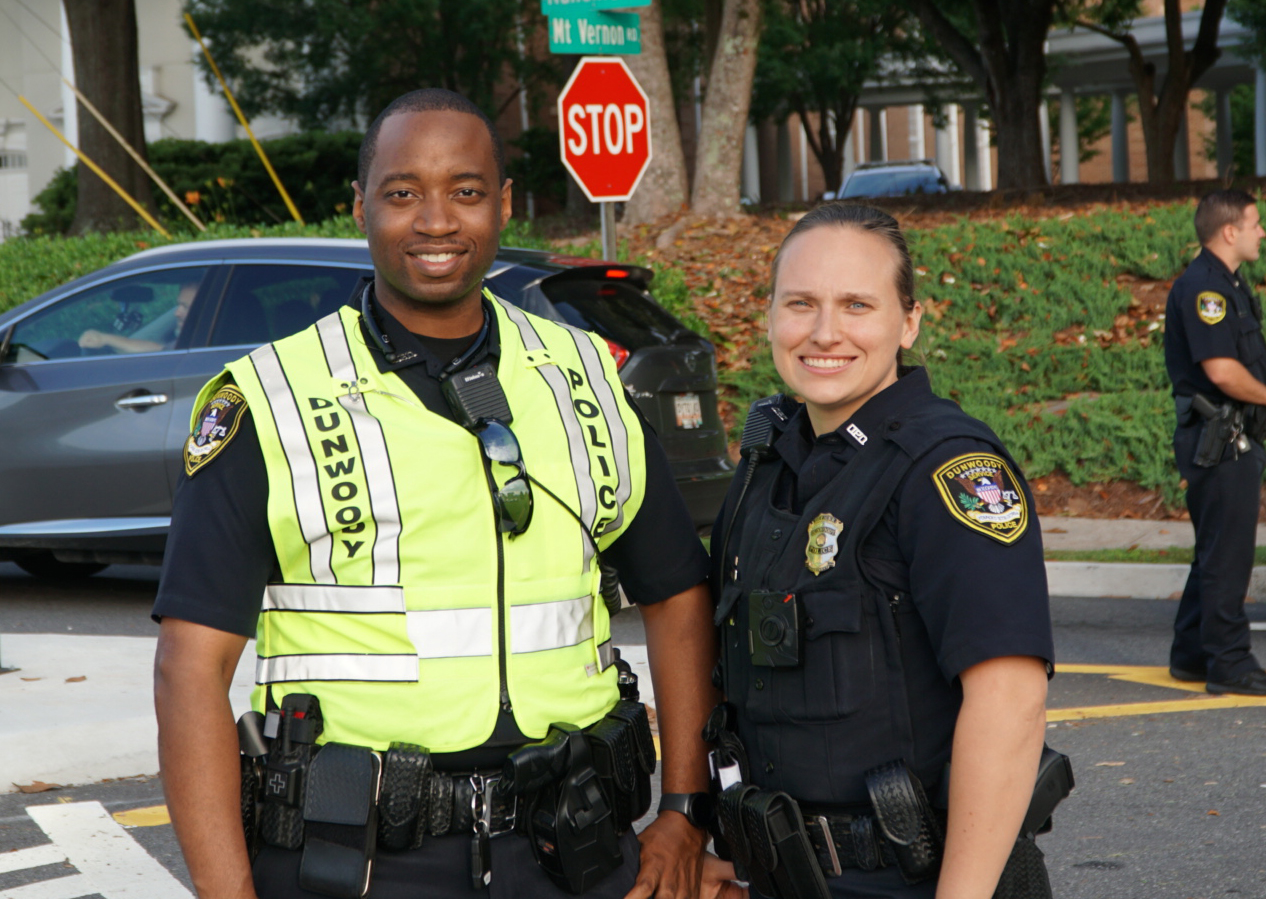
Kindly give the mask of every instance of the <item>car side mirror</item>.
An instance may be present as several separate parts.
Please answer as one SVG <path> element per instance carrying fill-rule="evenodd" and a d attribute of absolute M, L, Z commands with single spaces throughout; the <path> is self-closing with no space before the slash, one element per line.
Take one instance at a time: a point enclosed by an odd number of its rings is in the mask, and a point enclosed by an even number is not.
<path fill-rule="evenodd" d="M 0 336 L 0 365 L 4 365 L 8 363 L 8 356 L 10 347 L 16 328 L 16 323 L 10 325 L 5 331 L 2 338 Z"/>

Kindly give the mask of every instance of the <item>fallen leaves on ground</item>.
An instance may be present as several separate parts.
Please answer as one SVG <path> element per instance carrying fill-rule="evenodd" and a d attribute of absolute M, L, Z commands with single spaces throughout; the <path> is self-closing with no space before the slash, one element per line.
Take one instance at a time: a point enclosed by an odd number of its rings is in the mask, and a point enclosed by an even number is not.
<path fill-rule="evenodd" d="M 86 676 L 80 675 L 82 676 L 75 676 L 66 678 L 65 683 L 73 683 L 82 682 L 86 680 Z"/>
<path fill-rule="evenodd" d="M 63 785 L 52 783 L 46 783 L 38 780 L 26 785 L 14 784 L 21 793 L 28 794 L 32 794 L 61 789 Z"/>

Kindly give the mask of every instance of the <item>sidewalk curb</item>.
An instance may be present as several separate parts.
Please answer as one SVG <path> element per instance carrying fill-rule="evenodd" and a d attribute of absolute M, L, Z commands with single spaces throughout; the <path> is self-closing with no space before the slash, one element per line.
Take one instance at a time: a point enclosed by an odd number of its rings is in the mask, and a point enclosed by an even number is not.
<path fill-rule="evenodd" d="M 1049 593 L 1053 596 L 1152 599 L 1179 599 L 1184 588 L 1190 567 L 1184 564 L 1114 563 L 1062 561 L 1046 561 L 1046 568 Z M 1248 601 L 1266 601 L 1266 567 L 1254 567 L 1248 591 Z"/>

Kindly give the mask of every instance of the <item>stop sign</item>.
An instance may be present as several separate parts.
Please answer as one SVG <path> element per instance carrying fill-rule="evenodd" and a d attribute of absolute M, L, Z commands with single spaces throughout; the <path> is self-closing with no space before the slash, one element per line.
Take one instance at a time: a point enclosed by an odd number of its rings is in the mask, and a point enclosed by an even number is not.
<path fill-rule="evenodd" d="M 581 60 L 558 98 L 559 129 L 562 160 L 592 202 L 626 201 L 631 197 L 650 161 L 651 147 L 648 99 L 622 60 L 610 57 L 586 57 Z"/>

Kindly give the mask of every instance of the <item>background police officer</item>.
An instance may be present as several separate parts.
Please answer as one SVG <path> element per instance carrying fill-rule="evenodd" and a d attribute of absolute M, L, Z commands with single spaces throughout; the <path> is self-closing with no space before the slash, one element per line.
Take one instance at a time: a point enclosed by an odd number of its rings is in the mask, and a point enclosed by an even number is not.
<path fill-rule="evenodd" d="M 622 394 L 618 378 L 589 335 L 530 318 L 480 291 L 511 208 L 500 140 L 488 119 L 462 96 L 426 89 L 400 97 L 371 125 L 362 148 L 353 215 L 369 240 L 375 280 L 358 301 L 293 338 L 260 349 L 208 386 L 186 450 L 186 476 L 178 489 L 155 617 L 161 620 L 155 684 L 164 789 L 193 882 L 201 897 L 310 897 L 299 884 L 300 852 L 264 846 L 252 870 L 239 816 L 238 739 L 226 693 L 240 655 L 256 627 L 265 593 L 272 622 L 291 621 L 302 675 L 266 627 L 259 632 L 261 694 L 279 702 L 291 681 L 320 680 L 319 667 L 360 666 L 365 673 L 295 690 L 321 696 L 327 734 L 364 730 L 377 750 L 408 733 L 430 732 L 439 744 L 452 739 L 411 710 L 421 706 L 480 736 L 431 754 L 437 772 L 497 772 L 509 751 L 544 734 L 545 725 L 523 719 L 583 705 L 614 691 L 614 672 L 579 663 L 558 674 L 550 660 L 598 652 L 599 608 L 582 620 L 558 616 L 552 630 L 574 629 L 582 643 L 507 658 L 504 640 L 518 639 L 517 613 L 529 617 L 547 604 L 507 608 L 540 582 L 513 572 L 550 570 L 569 587 L 584 579 L 580 525 L 541 491 L 580 495 L 582 470 L 592 494 L 600 476 L 623 477 L 623 521 L 605 521 L 594 537 L 643 611 L 661 734 L 665 793 L 694 793 L 707 785 L 700 729 L 713 700 L 708 680 L 715 652 L 704 580 L 708 566 L 662 451 Z M 536 499 L 530 522 L 512 502 L 506 466 L 487 464 L 498 480 L 486 483 L 476 436 L 460 427 L 439 386 L 453 365 L 498 365 Z M 698 888 L 704 834 L 678 812 L 665 812 L 641 836 L 641 865 L 631 831 L 621 845 L 626 860 L 591 895 L 692 896 Z M 472 887 L 472 835 L 428 836 L 418 850 L 377 853 L 370 897 L 467 896 Z M 501 552 L 486 552 L 497 526 L 499 512 L 507 597 L 502 607 L 501 702 L 497 698 L 496 654 L 487 658 L 490 615 L 447 648 L 428 621 L 440 622 L 481 584 L 502 565 Z M 561 426 L 579 384 L 594 395 L 586 410 L 605 404 L 602 444 L 623 429 L 630 471 L 569 454 Z M 562 896 L 534 861 L 526 838 L 510 832 L 489 845 L 492 896 Z M 329 512 L 303 525 L 302 493 L 327 467 L 350 477 L 331 488 L 335 499 L 366 498 L 364 505 Z M 412 598 L 408 632 L 388 633 L 395 615 L 330 616 L 356 610 L 355 589 L 385 613 L 400 593 Z M 358 447 L 361 465 L 310 466 L 319 448 Z M 427 564 L 445 568 L 465 592 L 407 578 Z M 443 500 L 375 488 L 389 475 L 399 484 L 434 483 Z M 412 642 L 419 657 L 387 676 L 393 657 Z M 558 360 L 575 356 L 589 377 L 558 371 Z M 530 360 L 524 348 L 534 331 L 548 352 Z M 446 703 L 446 697 L 477 694 L 487 701 Z M 410 533 L 433 533 L 436 543 L 420 546 Z M 318 394 L 286 410 L 301 388 Z M 402 441 L 401 433 L 438 435 L 429 440 Z M 335 419 L 357 424 L 335 438 Z M 472 488 L 456 498 L 449 480 Z M 463 459 L 446 471 L 437 458 Z M 454 532 L 480 536 L 453 544 Z M 355 683 L 394 677 L 407 683 Z M 347 640 L 367 645 L 348 654 Z M 355 362 L 359 378 L 342 373 Z"/>
<path fill-rule="evenodd" d="M 1266 695 L 1266 674 L 1251 652 L 1249 627 L 1243 608 L 1253 565 L 1265 451 L 1258 439 L 1230 441 L 1210 468 L 1194 463 L 1206 421 L 1192 406 L 1193 397 L 1200 394 L 1219 407 L 1229 403 L 1243 409 L 1249 434 L 1260 422 L 1266 400 L 1266 343 L 1263 339 L 1261 303 L 1239 272 L 1241 264 L 1258 259 L 1260 242 L 1265 235 L 1255 198 L 1241 190 L 1220 190 L 1202 198 L 1195 213 L 1195 229 L 1203 249 L 1171 288 L 1166 307 L 1165 359 L 1179 415 L 1174 440 L 1177 467 L 1187 482 L 1186 501 L 1196 533 L 1195 555 L 1177 614 L 1170 657 L 1171 675 L 1183 681 L 1206 681 L 1208 692 Z"/>

